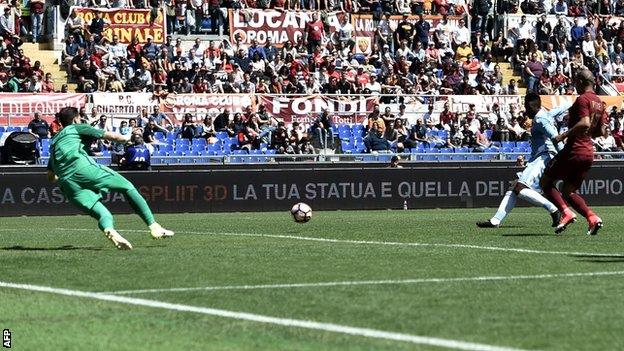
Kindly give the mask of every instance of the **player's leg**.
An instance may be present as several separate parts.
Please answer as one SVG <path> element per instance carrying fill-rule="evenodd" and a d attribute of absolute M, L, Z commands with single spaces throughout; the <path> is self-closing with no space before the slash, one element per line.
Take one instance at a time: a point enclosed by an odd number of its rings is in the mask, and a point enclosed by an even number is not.
<path fill-rule="evenodd" d="M 64 180 L 59 185 L 64 195 L 74 204 L 83 211 L 98 221 L 98 225 L 108 239 L 112 241 L 115 246 L 119 249 L 132 249 L 132 245 L 114 229 L 114 223 L 112 215 L 100 201 L 101 197 L 99 193 L 96 193 L 89 189 L 85 189 L 75 182 L 71 180 Z"/>
<path fill-rule="evenodd" d="M 105 191 L 115 191 L 123 193 L 136 214 L 140 216 L 141 218 L 149 228 L 152 238 L 157 239 L 173 236 L 174 232 L 164 229 L 161 225 L 157 223 L 149 206 L 145 200 L 131 182 L 117 172 L 107 168 L 102 168 L 102 172 L 98 177 L 94 185 L 98 189 Z"/>
<path fill-rule="evenodd" d="M 109 210 L 99 201 L 89 210 L 89 215 L 97 220 L 99 228 L 103 231 L 107 238 L 112 241 L 115 246 L 119 249 L 124 250 L 131 250 L 133 246 L 114 229 L 114 222 L 113 217 Z"/>
<path fill-rule="evenodd" d="M 561 193 L 569 204 L 580 214 L 588 220 L 588 235 L 596 235 L 603 225 L 602 221 L 591 209 L 580 195 L 575 192 L 581 185 L 587 173 L 591 167 L 592 160 L 585 160 L 587 161 L 580 160 L 579 162 L 574 162 L 577 172 L 571 173 L 567 176 L 561 189 Z"/>
<path fill-rule="evenodd" d="M 530 162 L 519 176 L 518 181 L 514 187 L 514 192 L 519 196 L 517 197 L 524 200 L 535 206 L 542 207 L 546 209 L 550 214 L 553 221 L 553 227 L 555 227 L 559 224 L 560 218 L 560 213 L 556 206 L 539 193 L 536 189 L 540 190 L 540 181 L 544 174 L 547 164 L 551 158 L 547 153 L 536 158 Z"/>
<path fill-rule="evenodd" d="M 561 213 L 556 206 L 535 190 L 526 186 L 526 185 L 518 182 L 514 188 L 514 191 L 517 195 L 519 199 L 526 201 L 535 206 L 541 207 L 547 210 L 551 216 L 552 220 L 552 227 L 556 227 L 559 223 L 561 218 Z"/>
<path fill-rule="evenodd" d="M 557 188 L 555 186 L 555 181 L 558 179 L 563 179 L 569 171 L 565 164 L 569 156 L 561 153 L 555 156 L 548 164 L 540 182 L 540 185 L 547 199 L 551 201 L 558 208 L 561 213 L 561 219 L 554 232 L 558 234 L 565 230 L 569 224 L 576 222 L 576 215 L 570 210 L 568 205 Z"/>
<path fill-rule="evenodd" d="M 503 198 L 500 203 L 496 213 L 492 218 L 486 221 L 481 221 L 476 223 L 477 226 L 481 228 L 495 228 L 499 227 L 501 223 L 511 211 L 514 207 L 516 202 L 517 194 L 512 191 L 513 190 L 508 190 Z"/>

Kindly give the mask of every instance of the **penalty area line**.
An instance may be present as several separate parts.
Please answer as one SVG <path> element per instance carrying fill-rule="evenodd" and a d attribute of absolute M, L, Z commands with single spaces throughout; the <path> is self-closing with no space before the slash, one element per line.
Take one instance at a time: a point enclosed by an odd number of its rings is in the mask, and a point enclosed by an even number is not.
<path fill-rule="evenodd" d="M 331 287 L 340 286 L 392 285 L 438 283 L 473 282 L 503 281 L 530 280 L 566 278 L 588 277 L 624 275 L 624 271 L 606 271 L 602 272 L 569 273 L 553 274 L 527 275 L 501 276 L 487 276 L 467 277 L 445 278 L 429 278 L 413 279 L 389 280 L 338 281 L 330 282 L 304 283 L 278 284 L 246 285 L 214 286 L 179 288 L 166 288 L 114 291 L 105 293 L 118 295 L 133 294 L 138 294 L 199 291 L 240 290 L 274 289 Z"/>
<path fill-rule="evenodd" d="M 427 345 L 462 350 L 501 351 L 523 351 L 519 349 L 456 340 L 422 336 L 392 332 L 327 323 L 276 317 L 243 312 L 239 312 L 219 309 L 171 303 L 160 301 L 136 298 L 107 294 L 33 285 L 0 281 L 0 288 L 18 289 L 23 290 L 104 301 L 182 312 L 187 312 L 267 324 L 329 332 L 371 338 L 404 342 L 421 345 Z"/>
<path fill-rule="evenodd" d="M 176 234 L 207 235 L 222 236 L 257 237 L 264 238 L 285 239 L 307 241 L 344 244 L 365 245 L 370 245 L 414 247 L 436 247 L 483 250 L 520 253 L 539 254 L 564 255 L 571 256 L 619 256 L 624 257 L 621 253 L 599 253 L 564 251 L 553 251 L 532 249 L 474 245 L 470 244 L 457 244 L 402 242 L 370 241 L 366 240 L 355 240 L 328 238 L 312 237 L 289 235 L 268 234 L 256 233 L 241 233 L 219 232 L 181 231 Z M 93 231 L 92 229 L 78 228 L 54 228 L 60 231 Z M 146 233 L 146 230 L 120 230 L 120 232 L 135 232 Z"/>

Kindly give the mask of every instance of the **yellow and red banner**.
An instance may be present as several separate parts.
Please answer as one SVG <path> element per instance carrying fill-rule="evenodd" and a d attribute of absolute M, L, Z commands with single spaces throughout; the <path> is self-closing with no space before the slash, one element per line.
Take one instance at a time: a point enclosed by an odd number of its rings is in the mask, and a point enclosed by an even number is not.
<path fill-rule="evenodd" d="M 137 37 L 139 43 L 146 43 L 146 36 L 153 36 L 153 43 L 160 44 L 164 43 L 166 35 L 166 29 L 163 10 L 158 8 L 157 17 L 153 20 L 150 9 L 129 9 L 121 8 L 111 9 L 75 7 L 71 10 L 84 20 L 84 24 L 88 27 L 95 16 L 97 12 L 102 12 L 106 22 L 110 24 L 103 32 L 103 36 L 110 41 L 113 35 L 118 35 L 120 43 L 127 44 L 131 42 L 134 37 Z"/>

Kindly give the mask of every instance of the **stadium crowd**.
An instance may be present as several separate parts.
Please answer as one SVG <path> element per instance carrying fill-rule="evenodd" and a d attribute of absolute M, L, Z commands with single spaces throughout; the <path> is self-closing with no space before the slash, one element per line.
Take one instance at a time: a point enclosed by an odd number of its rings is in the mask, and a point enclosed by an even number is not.
<path fill-rule="evenodd" d="M 512 1 L 475 0 L 470 2 L 442 0 L 416 2 L 403 0 L 314 1 L 262 0 L 185 2 L 105 1 L 71 3 L 94 8 L 95 16 L 89 24 L 67 10 L 68 17 L 62 63 L 80 92 L 151 92 L 159 100 L 173 93 L 209 93 L 334 94 L 342 96 L 365 94 L 380 95 L 380 103 L 409 103 L 405 95 L 422 95 L 421 104 L 434 101 L 427 96 L 448 95 L 519 95 L 519 83 L 543 95 L 576 94 L 571 78 L 577 69 L 587 67 L 596 73 L 598 89 L 607 82 L 622 82 L 624 25 L 600 14 L 617 14 L 619 0 L 606 7 L 596 3 L 559 0 L 553 3 L 529 1 L 522 2 L 523 12 L 541 14 L 536 17 L 522 16 L 517 25 L 495 33 L 497 10 L 515 14 L 517 7 Z M 434 112 L 432 103 L 430 110 L 410 125 L 403 111 L 372 111 L 365 126 L 341 137 L 343 149 L 358 151 L 410 150 L 420 147 L 468 149 L 482 152 L 509 142 L 528 140 L 529 126 L 519 106 L 489 106 L 487 112 L 467 111 L 453 112 L 447 105 L 442 113 Z M 140 116 L 132 127 L 142 128 L 143 138 L 148 145 L 156 140 L 156 133 L 174 133 L 184 139 L 203 138 L 210 143 L 218 142 L 217 134 L 237 139 L 237 147 L 251 150 L 266 147 L 285 153 L 310 153 L 320 148 L 337 148 L 339 143 L 331 136 L 340 134 L 326 110 L 310 125 L 284 125 L 260 106 L 256 111 L 248 109 L 242 113 L 223 112 L 199 122 L 190 114 L 179 126 L 158 111 L 156 117 Z M 207 22 L 213 31 L 224 24 L 224 8 L 244 9 L 315 10 L 301 40 L 278 48 L 269 40 L 262 45 L 254 41 L 247 45 L 237 37 L 230 52 L 217 41 L 205 41 L 200 36 L 188 50 L 176 33 L 201 33 Z M 115 34 L 110 41 L 102 35 L 108 24 L 97 8 L 129 7 L 157 9 L 164 6 L 169 34 L 161 46 L 150 37 L 124 45 Z M 371 53 L 354 55 L 355 36 L 349 13 L 372 13 L 376 29 Z M 597 145 L 605 149 L 620 148 L 621 118 L 612 118 L 613 140 Z M 29 72 L 22 65 L 8 70 L 7 75 L 18 76 L 14 71 L 27 71 L 19 76 L 37 84 L 37 63 Z M 505 81 L 498 62 L 510 62 L 522 79 Z M 336 31 L 331 32 L 325 11 L 346 11 Z M 425 20 L 424 14 L 443 14 L 438 23 Z M 397 26 L 392 25 L 390 15 L 404 14 Z M 7 49 L 1 53 L 0 66 L 7 54 L 14 61 L 12 51 Z M 410 15 L 419 15 L 417 20 L 410 20 Z M 41 92 L 47 80 L 41 79 Z M 523 11 L 527 2 L 532 9 Z"/>

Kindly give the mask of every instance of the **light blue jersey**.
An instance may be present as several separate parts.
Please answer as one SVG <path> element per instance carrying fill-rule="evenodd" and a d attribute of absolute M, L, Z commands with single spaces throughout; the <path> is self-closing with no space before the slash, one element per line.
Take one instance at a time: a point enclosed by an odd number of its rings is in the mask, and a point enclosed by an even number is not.
<path fill-rule="evenodd" d="M 556 122 L 562 120 L 565 114 L 572 105 L 568 103 L 564 103 L 563 105 L 550 111 L 540 110 L 533 120 L 533 124 L 531 130 L 531 157 L 526 167 L 522 172 L 518 174 L 518 182 L 536 190 L 541 191 L 539 186 L 540 180 L 548 163 L 555 154 L 563 147 L 563 142 L 558 145 L 554 145 L 552 139 L 558 135 L 556 126 Z"/>
<path fill-rule="evenodd" d="M 560 121 L 572 105 L 566 102 L 560 106 L 549 111 L 541 109 L 534 118 L 531 130 L 531 157 L 529 162 L 535 160 L 539 156 L 546 153 L 554 155 L 560 150 L 562 146 L 553 144 L 552 139 L 558 135 L 556 124 L 556 121 Z"/>

